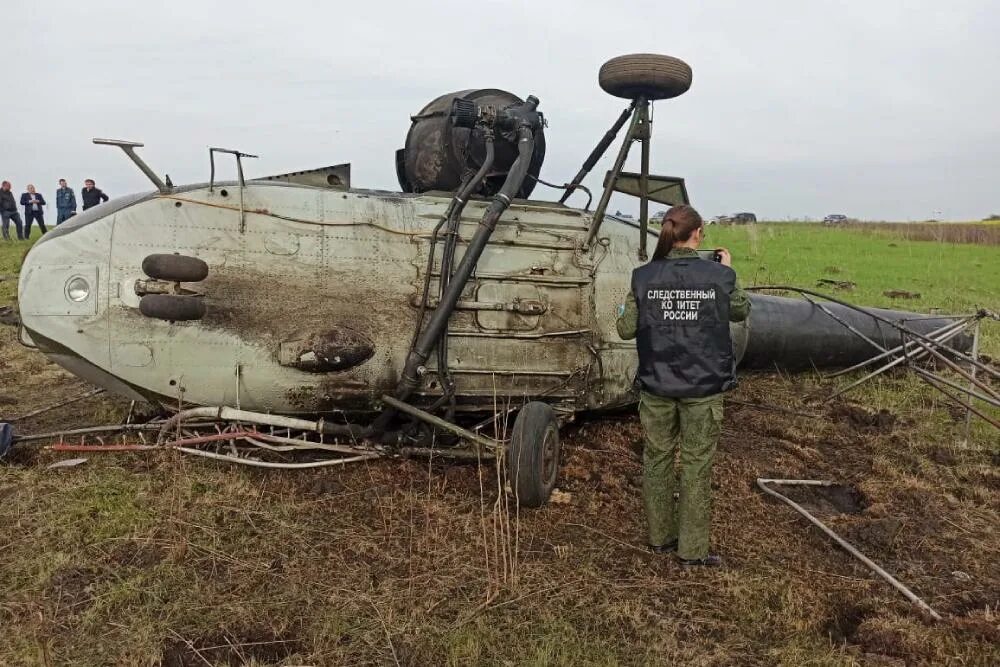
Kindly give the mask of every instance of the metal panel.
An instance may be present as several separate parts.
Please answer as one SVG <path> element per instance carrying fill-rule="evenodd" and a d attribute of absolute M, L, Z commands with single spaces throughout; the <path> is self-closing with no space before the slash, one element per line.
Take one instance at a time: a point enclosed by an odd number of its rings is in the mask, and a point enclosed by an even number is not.
<path fill-rule="evenodd" d="M 648 179 L 649 185 L 648 199 L 654 201 L 671 206 L 690 203 L 688 196 L 684 179 L 679 177 L 649 175 Z M 614 190 L 619 192 L 638 197 L 640 193 L 640 174 L 628 172 L 622 172 L 617 179 Z M 610 178 L 610 171 L 605 177 L 604 185 L 606 186 Z"/>
<path fill-rule="evenodd" d="M 97 313 L 99 293 L 98 270 L 97 265 L 53 265 L 35 264 L 28 269 L 28 274 L 22 281 L 21 303 L 25 315 L 38 316 L 91 316 Z M 74 301 L 70 298 L 67 290 L 71 281 L 78 278 L 85 280 L 89 288 L 89 294 L 82 301 Z"/>

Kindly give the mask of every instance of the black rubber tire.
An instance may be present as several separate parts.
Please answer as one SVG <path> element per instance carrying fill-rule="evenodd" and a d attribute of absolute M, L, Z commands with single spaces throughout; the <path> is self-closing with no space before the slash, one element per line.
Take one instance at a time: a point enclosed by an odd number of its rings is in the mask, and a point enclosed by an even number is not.
<path fill-rule="evenodd" d="M 208 276 L 209 270 L 207 263 L 196 257 L 177 254 L 151 254 L 142 260 L 142 270 L 149 277 L 155 279 L 179 282 L 198 282 L 203 280 Z"/>
<path fill-rule="evenodd" d="M 670 56 L 655 54 L 632 54 L 616 57 L 606 62 L 599 71 L 599 84 L 602 89 L 612 95 L 623 98 L 632 99 L 643 96 L 649 100 L 666 99 L 676 97 L 684 93 L 690 88 L 692 80 L 692 71 L 689 65 L 681 60 Z"/>
<path fill-rule="evenodd" d="M 540 507 L 546 503 L 555 487 L 558 474 L 560 449 L 559 434 L 559 424 L 550 405 L 540 402 L 529 402 L 519 412 L 515 420 L 510 444 L 507 455 L 507 474 L 517 504 L 526 507 Z"/>
<path fill-rule="evenodd" d="M 147 294 L 140 299 L 139 307 L 140 311 L 144 316 L 169 321 L 184 321 L 199 320 L 204 317 L 206 310 L 203 298 L 194 296 L 183 295 Z"/>

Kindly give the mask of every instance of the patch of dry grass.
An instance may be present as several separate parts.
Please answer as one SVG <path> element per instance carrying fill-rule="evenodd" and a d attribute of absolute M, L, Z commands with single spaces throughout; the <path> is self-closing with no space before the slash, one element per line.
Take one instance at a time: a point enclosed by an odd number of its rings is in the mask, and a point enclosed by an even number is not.
<path fill-rule="evenodd" d="M 845 225 L 846 228 L 863 233 L 876 235 L 887 238 L 899 238 L 914 241 L 928 241 L 940 243 L 969 244 L 992 246 L 1000 246 L 1000 226 L 993 224 L 971 223 L 931 223 L 854 223 Z"/>
<path fill-rule="evenodd" d="M 634 417 L 584 421 L 568 429 L 561 481 L 564 502 L 517 514 L 501 508 L 494 468 L 421 461 L 387 461 L 309 472 L 255 471 L 187 459 L 176 453 L 94 455 L 82 467 L 58 472 L 43 469 L 54 454 L 26 450 L 0 472 L 0 530 L 4 567 L 0 585 L 0 662 L 7 664 L 482 664 L 873 664 L 995 664 L 1000 660 L 996 526 L 1000 520 L 996 441 L 977 428 L 970 447 L 959 445 L 965 426 L 911 379 L 902 374 L 881 379 L 852 402 L 826 408 L 806 400 L 825 391 L 812 377 L 747 376 L 734 399 L 822 413 L 820 421 L 730 404 L 716 471 L 715 544 L 727 559 L 722 570 L 685 572 L 670 559 L 645 553 L 640 497 L 640 428 Z M 821 517 L 948 617 L 935 625 L 787 508 L 763 496 L 752 486 L 756 476 L 830 478 L 860 489 L 869 507 L 859 514 L 838 514 L 822 504 L 814 507 Z M 96 412 L 122 412 L 124 405 L 105 399 L 82 414 L 56 415 L 23 426 L 27 429 L 49 428 L 58 418 L 77 424 Z M 880 408 L 893 418 L 870 418 Z"/>

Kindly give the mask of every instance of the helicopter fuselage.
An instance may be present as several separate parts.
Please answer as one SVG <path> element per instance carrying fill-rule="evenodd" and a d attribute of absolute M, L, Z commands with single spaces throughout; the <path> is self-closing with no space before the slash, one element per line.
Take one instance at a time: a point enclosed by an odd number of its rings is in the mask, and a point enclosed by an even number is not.
<path fill-rule="evenodd" d="M 380 397 L 396 387 L 420 313 L 431 234 L 449 203 L 449 193 L 406 194 L 250 181 L 241 189 L 237 183 L 194 186 L 116 200 L 85 212 L 43 238 L 26 257 L 18 289 L 25 339 L 71 371 L 96 384 L 125 395 L 167 405 L 225 405 L 282 413 L 366 412 L 376 409 Z M 624 300 L 637 255 L 635 229 L 608 220 L 595 247 L 584 249 L 590 214 L 554 203 L 517 200 L 503 216 L 449 322 L 447 360 L 458 410 L 491 411 L 504 401 L 541 399 L 571 411 L 609 407 L 632 402 L 631 383 L 636 363 L 634 342 L 620 340 L 615 330 L 615 307 Z M 197 257 L 209 264 L 208 278 L 182 287 L 204 299 L 204 316 L 194 321 L 171 321 L 143 315 L 138 302 L 151 281 L 141 268 L 145 257 L 159 252 Z M 413 403 L 432 403 L 443 393 L 441 373 L 433 356 L 423 371 Z M 458 232 L 458 260 L 488 202 L 473 199 L 465 209 Z M 441 270 L 435 259 L 426 311 L 435 307 Z"/>

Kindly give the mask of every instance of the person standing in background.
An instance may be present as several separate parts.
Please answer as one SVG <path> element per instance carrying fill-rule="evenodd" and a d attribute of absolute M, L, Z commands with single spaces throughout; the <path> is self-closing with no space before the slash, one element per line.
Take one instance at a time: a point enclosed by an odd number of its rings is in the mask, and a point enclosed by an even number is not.
<path fill-rule="evenodd" d="M 92 207 L 109 200 L 109 198 L 104 192 L 97 188 L 93 179 L 86 179 L 84 188 L 81 193 L 83 203 L 82 210 L 85 211 Z"/>
<path fill-rule="evenodd" d="M 18 240 L 23 240 L 22 225 L 20 214 L 17 209 L 17 203 L 11 191 L 11 183 L 8 181 L 3 181 L 0 185 L 0 221 L 2 221 L 2 235 L 5 240 L 10 241 L 9 228 L 10 220 L 14 219 Z"/>
<path fill-rule="evenodd" d="M 76 214 L 77 204 L 74 191 L 69 188 L 65 179 L 59 179 L 59 187 L 56 193 L 57 216 L 56 225 L 60 224 Z"/>
<path fill-rule="evenodd" d="M 20 203 L 24 208 L 25 215 L 24 226 L 24 240 L 30 239 L 30 231 L 33 220 L 37 222 L 42 234 L 47 232 L 44 222 L 44 213 L 43 208 L 46 204 L 44 198 L 41 194 L 36 192 L 35 188 L 32 184 L 28 184 L 26 192 L 21 195 Z"/>

